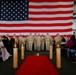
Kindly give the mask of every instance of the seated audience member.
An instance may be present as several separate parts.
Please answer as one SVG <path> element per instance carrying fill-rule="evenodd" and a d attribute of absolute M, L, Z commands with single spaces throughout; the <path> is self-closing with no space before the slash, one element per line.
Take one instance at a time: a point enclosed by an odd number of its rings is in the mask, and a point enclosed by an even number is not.
<path fill-rule="evenodd" d="M 73 56 L 74 58 L 74 53 L 76 53 L 76 40 L 74 35 L 72 35 L 70 39 L 70 41 L 69 39 L 65 45 L 66 49 L 67 47 L 67 56 L 69 59 L 71 53 L 72 58 Z"/>
<path fill-rule="evenodd" d="M 5 48 L 3 43 L 1 38 L 0 41 L 0 48 L 2 60 L 5 61 L 11 56 L 8 52 L 6 48 Z"/>

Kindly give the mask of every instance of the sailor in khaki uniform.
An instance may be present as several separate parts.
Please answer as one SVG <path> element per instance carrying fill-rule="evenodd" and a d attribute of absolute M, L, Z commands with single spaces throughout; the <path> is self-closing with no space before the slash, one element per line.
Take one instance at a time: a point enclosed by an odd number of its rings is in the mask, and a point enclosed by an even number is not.
<path fill-rule="evenodd" d="M 59 42 L 61 43 L 61 39 L 62 39 L 60 35 L 58 34 L 57 33 L 55 39 L 54 37 L 55 45 L 58 41 Z"/>
<path fill-rule="evenodd" d="M 44 50 L 44 35 L 42 33 L 41 40 L 41 50 Z"/>
<path fill-rule="evenodd" d="M 50 43 L 52 38 L 49 34 L 48 32 L 46 36 L 45 34 L 45 39 L 46 47 L 46 51 L 50 50 Z"/>
<path fill-rule="evenodd" d="M 14 38 L 16 43 L 18 44 L 18 37 L 17 39 L 16 34 L 14 34 L 12 38 Z"/>
<path fill-rule="evenodd" d="M 35 32 L 34 39 L 34 50 L 37 50 L 37 36 Z"/>
<path fill-rule="evenodd" d="M 21 47 L 21 41 L 22 37 L 21 33 L 19 37 L 18 37 L 19 49 L 20 51 Z"/>
<path fill-rule="evenodd" d="M 29 38 L 28 40 L 29 35 L 27 35 L 26 40 L 26 50 L 29 50 L 29 42 L 28 44 Z"/>
<path fill-rule="evenodd" d="M 28 37 L 28 41 L 29 47 L 29 51 L 32 51 L 33 43 L 33 39 L 34 41 L 32 34 L 30 32 L 30 35 Z"/>
<path fill-rule="evenodd" d="M 25 38 L 23 34 L 21 41 L 21 45 L 23 43 L 25 47 L 26 38 Z"/>
<path fill-rule="evenodd" d="M 24 45 L 25 46 L 26 37 L 25 39 L 23 35 L 19 37 L 19 49 L 21 49 L 22 42 Z"/>
<path fill-rule="evenodd" d="M 37 37 L 37 50 L 40 51 L 41 42 L 41 38 L 39 33 Z"/>

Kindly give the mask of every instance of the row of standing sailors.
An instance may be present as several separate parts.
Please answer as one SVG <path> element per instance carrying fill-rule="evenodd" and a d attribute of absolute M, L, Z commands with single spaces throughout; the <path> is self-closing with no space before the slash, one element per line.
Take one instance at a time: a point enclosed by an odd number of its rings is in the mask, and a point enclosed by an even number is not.
<path fill-rule="evenodd" d="M 30 35 L 25 38 L 24 39 L 21 35 L 18 39 L 19 41 L 19 50 L 21 47 L 21 43 L 23 42 L 25 46 L 26 43 L 26 50 L 32 51 L 33 48 L 32 48 L 34 44 L 34 50 L 39 50 L 37 51 L 44 50 L 44 43 L 46 43 L 46 50 L 49 50 L 49 46 L 51 41 L 53 44 L 53 38 L 49 36 L 51 35 L 46 35 L 45 37 L 43 36 L 40 37 L 40 35 L 34 35 L 33 37 L 31 33 Z"/>
<path fill-rule="evenodd" d="M 37 36 L 35 33 L 34 37 L 32 34 L 28 35 L 25 39 L 25 37 L 21 35 L 17 38 L 15 34 L 12 38 L 16 39 L 15 40 L 15 43 L 16 41 L 19 45 L 19 49 L 21 49 L 21 45 L 23 42 L 25 46 L 26 44 L 26 50 L 32 51 L 33 47 L 32 49 L 34 43 L 34 50 L 39 50 L 37 51 L 44 50 L 44 43 L 46 46 L 46 50 L 49 50 L 50 48 L 50 41 L 53 45 L 55 40 L 55 43 L 60 42 L 61 42 L 61 38 L 62 39 L 58 33 L 55 37 L 56 38 L 52 38 L 52 36 L 50 36 L 47 32 L 47 35 L 43 36 L 45 35 L 40 36 L 39 33 Z M 8 36 L 7 37 L 10 41 L 10 37 Z M 67 36 L 65 36 L 66 41 L 67 40 Z"/>

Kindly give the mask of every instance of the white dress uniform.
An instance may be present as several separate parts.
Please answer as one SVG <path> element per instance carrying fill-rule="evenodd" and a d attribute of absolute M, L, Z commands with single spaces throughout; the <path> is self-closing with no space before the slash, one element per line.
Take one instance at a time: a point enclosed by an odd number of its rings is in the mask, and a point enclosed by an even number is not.
<path fill-rule="evenodd" d="M 3 43 L 0 39 L 0 50 L 2 54 L 1 56 L 3 61 L 5 61 L 11 56 L 8 52 L 6 48 L 5 48 Z"/>
<path fill-rule="evenodd" d="M 46 51 L 50 50 L 50 40 L 51 42 L 50 35 L 48 33 L 45 37 L 46 49 Z"/>
<path fill-rule="evenodd" d="M 41 42 L 41 38 L 38 34 L 37 39 L 37 50 L 40 51 Z"/>

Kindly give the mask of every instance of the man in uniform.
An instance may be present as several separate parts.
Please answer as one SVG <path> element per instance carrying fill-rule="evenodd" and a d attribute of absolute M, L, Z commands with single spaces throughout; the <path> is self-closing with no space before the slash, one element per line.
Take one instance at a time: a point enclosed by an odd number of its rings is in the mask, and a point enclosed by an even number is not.
<path fill-rule="evenodd" d="M 37 50 L 40 51 L 41 42 L 41 38 L 39 33 L 37 37 Z"/>
<path fill-rule="evenodd" d="M 41 40 L 41 50 L 44 50 L 44 35 L 42 33 Z"/>
<path fill-rule="evenodd" d="M 26 39 L 23 34 L 21 41 L 21 45 L 23 43 L 25 47 Z"/>
<path fill-rule="evenodd" d="M 34 39 L 34 50 L 37 50 L 37 37 L 35 32 Z"/>
<path fill-rule="evenodd" d="M 55 38 L 54 39 L 56 45 L 58 41 L 60 43 L 61 43 L 61 39 L 62 39 L 60 35 L 58 34 L 57 33 Z"/>
<path fill-rule="evenodd" d="M 18 39 L 15 33 L 12 38 L 14 38 L 16 43 L 18 44 Z"/>
<path fill-rule="evenodd" d="M 28 39 L 29 51 L 32 51 L 33 44 L 33 40 L 34 40 L 31 32 L 30 35 L 29 34 Z"/>
<path fill-rule="evenodd" d="M 50 42 L 53 43 L 53 39 L 49 34 L 48 32 L 46 36 L 45 34 L 45 39 L 46 47 L 46 51 L 50 50 Z"/>
<path fill-rule="evenodd" d="M 29 35 L 27 35 L 26 40 L 26 50 L 29 50 L 29 42 L 28 44 L 29 38 L 28 40 Z"/>
<path fill-rule="evenodd" d="M 21 41 L 22 37 L 21 33 L 19 37 L 18 37 L 19 49 L 20 51 L 21 49 Z"/>

